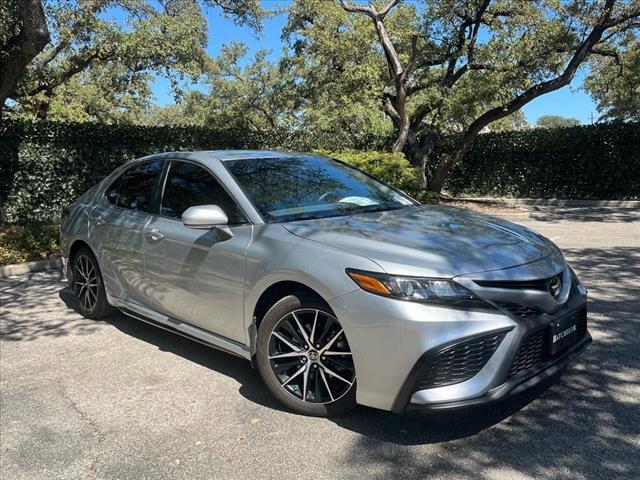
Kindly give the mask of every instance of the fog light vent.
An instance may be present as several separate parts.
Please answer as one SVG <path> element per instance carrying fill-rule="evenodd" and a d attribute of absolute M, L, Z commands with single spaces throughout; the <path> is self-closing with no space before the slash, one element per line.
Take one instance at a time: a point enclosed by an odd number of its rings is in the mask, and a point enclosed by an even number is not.
<path fill-rule="evenodd" d="M 472 378 L 481 370 L 495 352 L 506 335 L 507 331 L 501 332 L 476 338 L 447 347 L 440 352 L 425 366 L 416 386 L 416 390 L 440 387 L 460 383 Z"/>

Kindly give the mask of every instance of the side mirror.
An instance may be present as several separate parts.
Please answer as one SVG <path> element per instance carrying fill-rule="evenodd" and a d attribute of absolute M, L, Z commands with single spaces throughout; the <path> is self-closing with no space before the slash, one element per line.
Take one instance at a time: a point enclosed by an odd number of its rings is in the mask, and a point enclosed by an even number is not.
<path fill-rule="evenodd" d="M 199 229 L 209 229 L 221 226 L 226 226 L 228 222 L 228 218 L 222 209 L 216 205 L 201 205 L 199 206 L 194 206 L 189 208 L 182 214 L 181 219 L 184 225 L 190 228 Z"/>

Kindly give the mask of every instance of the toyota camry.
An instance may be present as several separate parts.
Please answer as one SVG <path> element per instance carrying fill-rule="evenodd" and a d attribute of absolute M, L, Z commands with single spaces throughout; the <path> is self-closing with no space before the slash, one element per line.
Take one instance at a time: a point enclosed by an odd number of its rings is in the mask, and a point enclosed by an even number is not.
<path fill-rule="evenodd" d="M 343 162 L 316 155 L 261 151 L 212 151 L 156 154 L 126 163 L 63 210 L 61 244 L 69 281 L 82 315 L 96 320 L 118 310 L 132 317 L 251 361 L 274 396 L 293 411 L 320 417 L 345 413 L 357 403 L 395 412 L 453 409 L 505 399 L 530 388 L 566 367 L 592 341 L 587 328 L 586 290 L 553 242 L 529 229 L 485 214 L 439 205 L 421 205 L 406 194 Z"/>

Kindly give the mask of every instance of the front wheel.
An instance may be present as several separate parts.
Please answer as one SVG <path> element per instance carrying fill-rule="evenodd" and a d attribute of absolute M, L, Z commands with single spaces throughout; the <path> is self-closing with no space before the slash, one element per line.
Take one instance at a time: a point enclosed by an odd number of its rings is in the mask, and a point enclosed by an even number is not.
<path fill-rule="evenodd" d="M 80 313 L 87 318 L 95 319 L 99 319 L 111 314 L 114 310 L 108 303 L 101 273 L 94 255 L 88 248 L 82 248 L 73 256 L 72 265 L 72 278 L 74 295 L 76 299 Z"/>
<path fill-rule="evenodd" d="M 351 351 L 343 327 L 326 304 L 302 295 L 290 295 L 280 300 L 268 311 L 259 327 L 257 347 L 257 365 L 263 380 L 269 389 L 280 401 L 293 410 L 306 415 L 319 416 L 330 416 L 346 413 L 355 406 L 356 374 Z"/>

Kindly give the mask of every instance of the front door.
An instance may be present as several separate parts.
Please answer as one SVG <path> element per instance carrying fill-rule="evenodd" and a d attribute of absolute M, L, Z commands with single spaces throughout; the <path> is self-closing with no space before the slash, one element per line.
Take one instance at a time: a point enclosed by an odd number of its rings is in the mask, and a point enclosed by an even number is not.
<path fill-rule="evenodd" d="M 246 344 L 243 318 L 245 253 L 252 237 L 252 226 L 236 203 L 209 171 L 199 165 L 185 161 L 172 161 L 169 167 L 160 206 L 160 216 L 154 216 L 145 228 L 144 249 L 150 307 L 160 312 L 217 334 Z M 180 220 L 182 213 L 191 206 L 216 204 L 228 215 L 230 235 L 222 229 L 215 228 L 208 230 L 187 228 Z"/>

